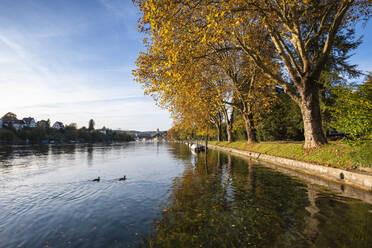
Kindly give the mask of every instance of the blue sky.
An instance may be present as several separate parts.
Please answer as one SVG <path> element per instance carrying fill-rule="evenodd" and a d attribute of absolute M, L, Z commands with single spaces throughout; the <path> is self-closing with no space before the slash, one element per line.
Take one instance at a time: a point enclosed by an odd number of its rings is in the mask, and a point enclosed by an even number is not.
<path fill-rule="evenodd" d="M 0 116 L 10 111 L 16 113 L 19 118 L 31 116 L 38 120 L 50 118 L 52 122 L 59 120 L 65 123 L 75 122 L 80 126 L 86 125 L 91 117 L 95 120 L 97 128 L 104 126 L 116 129 L 154 130 L 158 128 L 165 130 L 169 128 L 172 122 L 167 111 L 157 108 L 151 97 L 144 96 L 141 87 L 133 81 L 131 72 L 135 67 L 135 62 L 139 51 L 144 49 L 142 45 L 142 36 L 136 31 L 137 27 L 138 11 L 130 0 L 0 0 Z M 364 34 L 364 42 L 358 49 L 350 62 L 361 65 L 359 69 L 372 71 L 371 49 L 367 47 L 372 43 L 372 26 L 369 22 L 365 29 L 358 27 L 358 34 Z"/>
<path fill-rule="evenodd" d="M 116 129 L 156 130 L 157 127 L 164 131 L 172 125 L 168 112 L 156 107 L 151 97 L 144 96 L 142 88 L 133 79 L 131 72 L 135 67 L 135 63 L 139 50 L 143 50 L 141 34 L 137 32 L 138 11 L 129 0 L 65 0 L 61 1 L 41 0 L 0 0 L 0 116 L 9 111 L 16 113 L 18 117 L 32 116 L 39 120 L 50 118 L 52 122 L 59 120 L 65 123 L 75 122 L 80 126 L 87 125 L 90 118 L 94 119 L 98 128 L 104 126 Z"/>

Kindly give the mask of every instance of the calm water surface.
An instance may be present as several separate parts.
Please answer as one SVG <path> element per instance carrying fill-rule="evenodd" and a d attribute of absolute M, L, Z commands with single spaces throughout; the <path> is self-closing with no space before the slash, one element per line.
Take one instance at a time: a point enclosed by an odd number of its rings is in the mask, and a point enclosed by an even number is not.
<path fill-rule="evenodd" d="M 192 154 L 186 146 L 179 144 L 153 144 L 130 143 L 113 145 L 85 145 L 26 147 L 0 147 L 0 247 L 200 247 L 372 247 L 372 206 L 359 200 L 344 197 L 257 164 L 215 151 L 209 151 L 208 156 Z M 102 177 L 99 183 L 90 181 L 98 176 Z M 124 175 L 128 175 L 126 181 L 117 181 Z"/>

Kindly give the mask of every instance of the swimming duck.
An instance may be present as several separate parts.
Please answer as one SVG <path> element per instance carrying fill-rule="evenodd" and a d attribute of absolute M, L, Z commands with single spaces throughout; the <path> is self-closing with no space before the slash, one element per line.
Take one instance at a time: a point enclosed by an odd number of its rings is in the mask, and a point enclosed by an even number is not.
<path fill-rule="evenodd" d="M 121 178 L 119 178 L 119 181 L 123 181 L 126 180 L 126 175 L 125 175 Z"/>
<path fill-rule="evenodd" d="M 92 180 L 94 182 L 99 182 L 100 181 L 100 177 L 97 178 Z"/>

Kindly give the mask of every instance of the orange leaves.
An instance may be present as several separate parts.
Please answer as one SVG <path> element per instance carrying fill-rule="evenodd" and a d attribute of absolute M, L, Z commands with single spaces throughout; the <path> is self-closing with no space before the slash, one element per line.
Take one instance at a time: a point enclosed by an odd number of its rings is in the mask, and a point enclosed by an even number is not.
<path fill-rule="evenodd" d="M 309 74 L 315 82 L 317 76 L 325 67 L 327 56 L 331 56 L 332 44 L 336 39 L 338 30 L 344 31 L 350 27 L 346 22 L 358 20 L 370 14 L 370 0 L 358 0 L 354 1 L 332 0 L 317 1 L 305 0 L 256 0 L 202 1 L 184 0 L 180 1 L 168 0 L 135 0 L 142 14 L 137 28 L 147 36 L 144 40 L 146 51 L 140 53 L 137 62 L 137 68 L 133 73 L 135 80 L 143 86 L 146 94 L 152 95 L 159 105 L 169 109 L 176 122 L 191 127 L 199 126 L 204 127 L 208 126 L 212 115 L 216 115 L 221 109 L 226 111 L 226 105 L 232 106 L 240 113 L 252 115 L 258 120 L 264 111 L 269 111 L 273 101 L 275 101 L 275 85 L 279 85 L 297 102 L 301 102 L 300 93 L 303 88 L 299 86 Z"/>

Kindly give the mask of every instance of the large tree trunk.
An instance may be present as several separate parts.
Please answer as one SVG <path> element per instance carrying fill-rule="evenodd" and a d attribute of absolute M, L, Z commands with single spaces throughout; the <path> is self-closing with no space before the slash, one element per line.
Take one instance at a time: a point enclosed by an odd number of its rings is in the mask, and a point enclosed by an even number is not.
<path fill-rule="evenodd" d="M 314 148 L 320 145 L 327 143 L 325 136 L 322 129 L 322 124 L 320 107 L 319 102 L 319 91 L 317 86 L 313 84 L 304 84 L 305 86 L 304 91 L 299 93 L 301 93 L 301 100 L 300 107 L 302 115 L 304 126 L 304 131 L 305 141 L 304 148 L 309 149 Z"/>
<path fill-rule="evenodd" d="M 215 124 L 217 131 L 217 141 L 220 142 L 222 138 L 221 135 L 221 125 L 220 125 L 216 123 Z"/>
<path fill-rule="evenodd" d="M 227 140 L 228 142 L 232 142 L 232 127 L 229 121 L 227 121 L 226 124 Z"/>
<path fill-rule="evenodd" d="M 217 141 L 220 142 L 221 140 L 221 130 L 219 125 L 217 128 Z"/>
<path fill-rule="evenodd" d="M 225 107 L 224 109 L 223 107 L 222 112 L 225 120 L 226 126 L 226 130 L 228 142 L 232 142 L 233 141 L 232 138 L 232 128 L 233 118 L 233 114 L 232 112 L 230 117 L 229 119 L 229 115 Z"/>
<path fill-rule="evenodd" d="M 242 114 L 244 120 L 246 132 L 247 134 L 247 142 L 249 143 L 253 143 L 257 142 L 256 130 L 254 124 L 253 118 L 251 114 L 244 114 L 243 112 L 243 116 Z"/>

